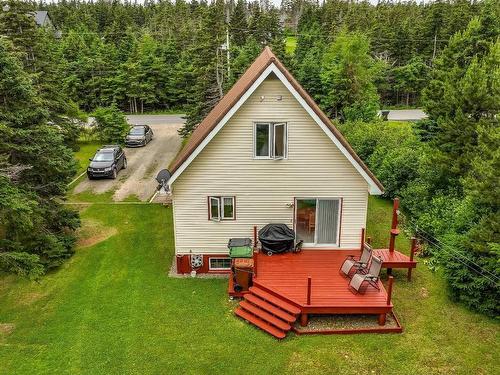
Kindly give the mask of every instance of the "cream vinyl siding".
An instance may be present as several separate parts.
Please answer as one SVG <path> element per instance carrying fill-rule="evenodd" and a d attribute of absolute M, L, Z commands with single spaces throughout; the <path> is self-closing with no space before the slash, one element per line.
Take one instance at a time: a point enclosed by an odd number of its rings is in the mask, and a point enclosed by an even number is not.
<path fill-rule="evenodd" d="M 341 227 L 339 248 L 359 248 L 361 228 L 365 226 L 368 200 L 368 184 L 277 78 L 268 77 L 178 178 L 172 186 L 175 227 L 176 254 L 197 253 L 215 254 L 228 253 L 227 242 L 232 237 L 253 237 L 253 226 L 260 228 L 269 223 L 285 223 L 292 227 L 294 212 L 293 204 L 295 198 L 307 197 L 328 198 L 341 198 Z M 283 160 L 254 160 L 253 128 L 255 122 L 287 122 L 288 148 L 287 158 Z M 236 220 L 216 222 L 208 220 L 208 196 L 235 196 L 235 212 Z M 282 101 L 276 100 L 281 95 Z"/>

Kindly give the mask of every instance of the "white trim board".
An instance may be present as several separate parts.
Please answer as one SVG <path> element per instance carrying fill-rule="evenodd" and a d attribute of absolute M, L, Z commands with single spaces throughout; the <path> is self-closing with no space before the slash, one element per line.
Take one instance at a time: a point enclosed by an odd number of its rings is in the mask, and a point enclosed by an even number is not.
<path fill-rule="evenodd" d="M 171 185 L 199 154 L 246 101 L 267 77 L 270 73 L 274 73 L 306 111 L 320 127 L 349 161 L 365 180 L 369 186 L 369 193 L 372 195 L 378 195 L 382 194 L 382 190 L 377 185 L 373 179 L 369 176 L 363 168 L 348 151 L 335 135 L 331 132 L 327 125 L 325 124 L 291 84 L 277 66 L 272 62 L 261 74 L 250 87 L 242 96 L 217 125 L 208 135 L 196 148 L 174 173 L 169 180 L 170 189 L 172 190 Z"/>

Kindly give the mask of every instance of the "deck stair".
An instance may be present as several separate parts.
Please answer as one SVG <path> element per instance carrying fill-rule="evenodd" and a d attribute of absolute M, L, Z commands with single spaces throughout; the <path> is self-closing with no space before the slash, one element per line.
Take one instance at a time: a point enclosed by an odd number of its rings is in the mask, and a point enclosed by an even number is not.
<path fill-rule="evenodd" d="M 235 310 L 235 314 L 241 318 L 279 339 L 283 339 L 291 328 L 300 313 L 300 309 L 281 298 L 266 291 L 256 286 L 252 286 L 249 293 L 244 295 L 244 299 L 240 302 L 239 307 Z"/>

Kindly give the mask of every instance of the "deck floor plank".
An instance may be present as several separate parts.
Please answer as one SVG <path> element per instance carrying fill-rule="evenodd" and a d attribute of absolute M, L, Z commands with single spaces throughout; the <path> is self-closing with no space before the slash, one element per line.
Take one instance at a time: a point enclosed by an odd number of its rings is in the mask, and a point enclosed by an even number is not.
<path fill-rule="evenodd" d="M 392 305 L 387 305 L 387 294 L 381 281 L 379 281 L 380 291 L 372 287 L 367 288 L 364 294 L 355 294 L 348 289 L 349 279 L 338 273 L 343 262 L 348 255 L 360 255 L 360 250 L 311 250 L 307 249 L 297 254 L 290 253 L 268 256 L 259 252 L 257 256 L 257 277 L 253 280 L 260 285 L 286 298 L 292 302 L 302 307 L 306 306 L 310 309 L 317 308 L 350 308 L 357 311 L 373 308 L 392 308 Z M 311 304 L 307 306 L 307 285 L 308 277 L 311 277 Z"/>

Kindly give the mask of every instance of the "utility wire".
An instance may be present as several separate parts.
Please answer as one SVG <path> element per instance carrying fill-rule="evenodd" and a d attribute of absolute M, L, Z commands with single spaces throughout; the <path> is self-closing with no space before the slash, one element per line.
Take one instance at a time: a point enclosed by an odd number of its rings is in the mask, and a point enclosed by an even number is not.
<path fill-rule="evenodd" d="M 422 229 L 418 227 L 418 224 L 410 219 L 407 220 L 412 223 L 415 227 L 417 234 L 420 233 L 421 237 L 422 237 L 427 240 L 432 240 L 437 243 L 443 248 L 445 248 L 449 251 L 459 256 L 466 261 L 470 262 L 480 269 L 481 269 L 500 281 L 500 277 L 499 277 L 483 267 L 451 247 L 430 234 Z M 422 235 L 421 233 L 426 233 L 427 237 Z"/>
<path fill-rule="evenodd" d="M 415 227 L 417 236 L 421 237 L 427 242 L 436 247 L 447 254 L 452 256 L 461 263 L 470 269 L 484 277 L 494 284 L 497 288 L 499 286 L 500 278 L 496 275 L 473 261 L 457 251 L 451 248 L 450 246 L 443 243 L 425 231 L 418 227 L 415 223 L 410 220 L 407 221 Z M 472 266 L 466 262 L 472 263 L 475 267 Z M 488 276 L 490 276 L 497 280 L 492 279 Z"/>
<path fill-rule="evenodd" d="M 437 243 L 432 241 L 432 240 L 425 237 L 426 236 L 420 236 L 423 238 L 434 246 L 438 248 L 442 251 L 449 255 L 454 256 L 456 260 L 457 260 L 464 265 L 473 271 L 479 274 L 490 281 L 495 287 L 499 287 L 500 283 L 499 282 L 492 279 L 481 271 L 483 270 L 489 274 L 492 274 L 480 266 L 476 266 L 480 268 L 481 269 L 477 269 L 471 266 L 467 263 L 465 262 L 461 259 L 455 256 L 455 254 L 456 253 L 451 253 L 449 252 L 444 248 Z M 476 264 L 470 260 L 469 261 L 474 264 Z"/>

